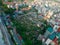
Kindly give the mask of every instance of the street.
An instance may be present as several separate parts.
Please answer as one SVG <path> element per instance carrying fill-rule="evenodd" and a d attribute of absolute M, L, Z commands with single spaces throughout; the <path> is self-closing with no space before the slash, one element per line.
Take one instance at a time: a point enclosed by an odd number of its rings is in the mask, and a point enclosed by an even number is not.
<path fill-rule="evenodd" d="M 0 17 L 0 28 L 2 32 L 5 39 L 6 45 L 13 45 L 13 42 L 12 42 L 9 34 L 6 27 L 3 23 Z"/>

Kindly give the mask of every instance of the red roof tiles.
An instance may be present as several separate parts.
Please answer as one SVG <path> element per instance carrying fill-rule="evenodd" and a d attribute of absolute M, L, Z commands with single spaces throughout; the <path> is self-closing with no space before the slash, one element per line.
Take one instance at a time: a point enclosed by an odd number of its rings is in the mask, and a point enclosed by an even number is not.
<path fill-rule="evenodd" d="M 60 26 L 57 31 L 58 32 L 60 32 Z"/>
<path fill-rule="evenodd" d="M 56 44 L 54 45 L 58 45 L 58 41 L 57 43 L 58 39 L 56 38 L 52 41 Z"/>

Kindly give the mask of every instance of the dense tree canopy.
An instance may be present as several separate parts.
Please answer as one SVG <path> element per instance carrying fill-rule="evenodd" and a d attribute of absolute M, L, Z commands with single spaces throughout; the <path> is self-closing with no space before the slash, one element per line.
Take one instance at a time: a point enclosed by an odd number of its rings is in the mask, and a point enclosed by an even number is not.
<path fill-rule="evenodd" d="M 8 0 L 8 2 L 12 2 L 14 0 Z"/>
<path fill-rule="evenodd" d="M 0 5 L 1 7 L 3 3 L 2 0 L 0 0 Z"/>

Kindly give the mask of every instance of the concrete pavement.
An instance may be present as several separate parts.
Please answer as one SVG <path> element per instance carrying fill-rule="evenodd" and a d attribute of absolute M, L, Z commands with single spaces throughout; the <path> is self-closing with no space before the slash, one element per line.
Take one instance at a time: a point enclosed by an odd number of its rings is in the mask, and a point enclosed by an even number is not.
<path fill-rule="evenodd" d="M 0 28 L 3 34 L 5 39 L 6 45 L 14 45 L 11 39 L 6 27 L 3 23 L 1 19 L 1 16 L 0 19 Z"/>

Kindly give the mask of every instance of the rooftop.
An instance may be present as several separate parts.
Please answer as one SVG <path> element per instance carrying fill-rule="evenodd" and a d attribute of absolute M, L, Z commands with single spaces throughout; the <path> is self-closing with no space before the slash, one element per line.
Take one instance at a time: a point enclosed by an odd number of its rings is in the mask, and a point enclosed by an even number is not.
<path fill-rule="evenodd" d="M 60 32 L 60 26 L 57 31 L 58 32 Z"/>
<path fill-rule="evenodd" d="M 54 40 L 54 39 L 56 36 L 56 32 L 53 32 L 50 36 L 49 34 L 49 38 L 52 40 Z"/>
<path fill-rule="evenodd" d="M 50 27 L 46 29 L 51 33 L 53 30 L 53 29 L 54 28 Z"/>

